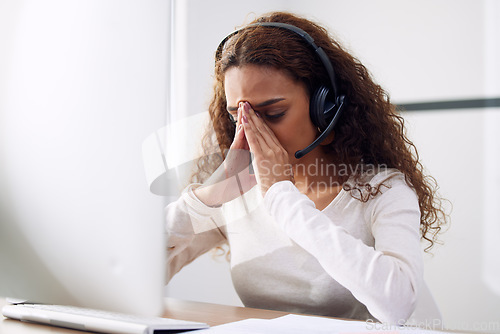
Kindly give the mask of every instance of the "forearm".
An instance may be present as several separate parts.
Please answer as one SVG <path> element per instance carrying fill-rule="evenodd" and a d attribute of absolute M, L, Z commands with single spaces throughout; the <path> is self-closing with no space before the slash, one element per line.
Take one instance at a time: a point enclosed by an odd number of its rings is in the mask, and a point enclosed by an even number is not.
<path fill-rule="evenodd" d="M 255 176 L 249 173 L 248 162 L 244 167 L 240 167 L 246 162 L 237 161 L 240 166 L 238 168 L 230 167 L 226 171 L 224 166 L 219 167 L 205 183 L 193 191 L 196 198 L 207 206 L 212 207 L 217 207 L 236 198 L 241 196 L 253 187 L 256 183 Z M 234 156 L 243 157 L 239 160 L 248 159 L 248 151 L 242 152 L 232 153 L 234 160 Z"/>
<path fill-rule="evenodd" d="M 266 205 L 271 214 L 291 239 L 314 256 L 329 275 L 349 290 L 361 302 L 366 306 L 372 315 L 381 321 L 395 323 L 408 318 L 414 309 L 422 274 L 421 258 L 418 233 L 413 224 L 397 224 L 397 238 L 381 236 L 380 226 L 374 226 L 379 230 L 380 241 L 376 239 L 375 247 L 368 246 L 361 240 L 352 236 L 347 230 L 339 226 L 315 207 L 313 202 L 290 184 L 279 186 L 266 195 L 265 200 Z M 411 210 L 407 212 L 400 212 L 398 220 L 415 220 L 415 212 Z"/>
<path fill-rule="evenodd" d="M 222 231 L 224 228 L 224 221 L 220 208 L 210 208 L 195 198 L 189 187 L 178 200 L 169 204 L 166 208 L 167 265 L 167 274 L 168 280 L 184 266 L 189 263 L 202 254 L 224 242 L 225 238 Z"/>

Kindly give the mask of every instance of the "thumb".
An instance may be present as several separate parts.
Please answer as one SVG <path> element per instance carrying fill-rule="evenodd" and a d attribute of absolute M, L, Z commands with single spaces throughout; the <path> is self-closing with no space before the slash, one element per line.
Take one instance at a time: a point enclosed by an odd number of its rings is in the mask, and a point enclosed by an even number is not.
<path fill-rule="evenodd" d="M 236 149 L 248 149 L 248 144 L 246 140 L 244 128 L 243 128 L 242 124 L 239 124 L 236 130 L 235 136 L 234 137 L 232 145 L 231 143 L 231 148 Z"/>

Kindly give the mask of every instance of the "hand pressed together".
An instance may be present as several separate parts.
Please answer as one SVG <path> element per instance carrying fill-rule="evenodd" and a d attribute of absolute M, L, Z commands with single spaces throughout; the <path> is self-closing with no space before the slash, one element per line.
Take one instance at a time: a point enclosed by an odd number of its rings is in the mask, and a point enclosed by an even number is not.
<path fill-rule="evenodd" d="M 285 180 L 294 181 L 293 172 L 289 163 L 288 153 L 280 143 L 273 132 L 262 119 L 251 107 L 248 102 L 240 102 L 238 109 L 238 116 L 235 137 L 223 163 L 201 187 L 195 190 L 195 194 L 206 204 L 212 206 L 217 206 L 236 198 L 249 190 L 258 183 L 263 196 L 274 183 Z M 251 162 L 255 175 L 250 173 L 249 166 Z M 252 153 L 253 161 L 249 160 Z"/>
<path fill-rule="evenodd" d="M 239 109 L 235 135 L 229 150 L 226 153 L 225 159 L 221 165 L 202 186 L 198 188 L 194 191 L 196 195 L 201 201 L 210 206 L 219 206 L 242 195 L 256 185 L 255 175 L 251 173 L 249 167 L 251 162 L 250 157 L 249 146 L 245 137 L 245 132 L 243 128 L 241 116 L 243 111 Z"/>
<path fill-rule="evenodd" d="M 293 182 L 293 171 L 289 162 L 288 152 L 282 146 L 274 133 L 257 113 L 253 110 L 248 102 L 242 102 L 239 107 L 242 109 L 242 122 L 245 135 L 250 150 L 253 154 L 253 164 L 256 178 L 262 192 L 263 196 L 273 184 L 280 181 L 289 180 Z"/>

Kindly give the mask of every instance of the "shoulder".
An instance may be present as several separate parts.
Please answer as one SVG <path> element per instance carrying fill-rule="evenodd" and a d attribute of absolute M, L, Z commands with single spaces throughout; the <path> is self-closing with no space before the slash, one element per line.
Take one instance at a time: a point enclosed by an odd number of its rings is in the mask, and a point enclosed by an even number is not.
<path fill-rule="evenodd" d="M 363 166 L 357 173 L 352 175 L 343 185 L 344 189 L 348 191 L 355 189 L 360 190 L 363 194 L 374 188 L 381 188 L 383 185 L 385 188 L 389 188 L 395 185 L 407 185 L 404 174 L 395 168 L 376 167 L 370 166 Z"/>
<path fill-rule="evenodd" d="M 407 183 L 405 175 L 395 168 L 376 168 L 372 167 L 364 170 L 356 175 L 350 177 L 344 184 L 344 190 L 350 192 L 351 196 L 364 202 L 372 201 L 376 202 L 381 201 L 387 201 L 398 200 L 396 201 L 406 200 L 419 203 L 414 189 Z"/>
<path fill-rule="evenodd" d="M 389 168 L 385 169 L 372 170 L 356 177 L 352 177 L 346 183 L 348 188 L 351 187 L 350 193 L 351 201 L 357 203 L 357 206 L 363 208 L 363 217 L 374 238 L 379 238 L 385 235 L 400 235 L 402 231 L 406 231 L 412 235 L 412 239 L 419 240 L 420 212 L 418 197 L 415 191 L 407 182 L 404 174 L 396 169 Z"/>

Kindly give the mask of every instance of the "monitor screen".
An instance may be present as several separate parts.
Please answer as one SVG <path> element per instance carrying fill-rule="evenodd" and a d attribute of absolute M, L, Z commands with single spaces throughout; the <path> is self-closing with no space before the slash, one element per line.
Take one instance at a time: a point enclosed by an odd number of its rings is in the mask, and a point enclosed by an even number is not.
<path fill-rule="evenodd" d="M 12 2 L 0 14 L 0 19 L 6 27 L 0 35 L 0 73 L 0 251 L 0 296 L 20 298 L 38 302 L 67 304 L 151 315 L 161 313 L 165 272 L 164 223 L 163 210 L 165 199 L 150 192 L 143 164 L 142 143 L 151 133 L 165 125 L 168 112 L 167 98 L 170 45 L 170 3 L 155 1 Z"/>

